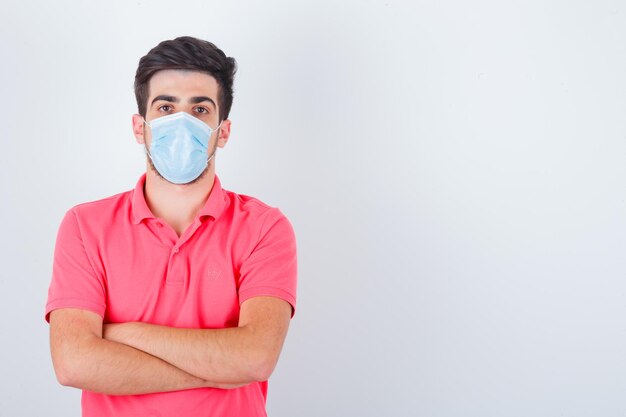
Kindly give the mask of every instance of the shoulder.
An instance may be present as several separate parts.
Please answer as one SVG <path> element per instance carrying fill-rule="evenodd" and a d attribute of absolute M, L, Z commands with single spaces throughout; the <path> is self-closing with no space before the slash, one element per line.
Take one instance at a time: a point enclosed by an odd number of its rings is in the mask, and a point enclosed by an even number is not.
<path fill-rule="evenodd" d="M 278 208 L 267 203 L 256 197 L 222 189 L 226 203 L 228 216 L 233 222 L 238 230 L 246 229 L 251 232 L 255 230 L 255 235 L 259 238 L 267 233 L 271 229 L 279 229 L 284 233 L 293 234 L 292 224 L 284 213 Z"/>
<path fill-rule="evenodd" d="M 129 210 L 130 206 L 129 202 L 132 196 L 132 189 L 99 199 L 80 203 L 73 206 L 67 210 L 66 215 L 73 214 L 80 225 L 110 225 L 123 217 L 125 218 L 129 216 Z"/>
<path fill-rule="evenodd" d="M 268 204 L 260 199 L 249 195 L 238 193 L 228 190 L 223 189 L 223 191 L 227 205 L 232 214 L 238 217 L 245 217 L 251 220 L 257 220 L 266 221 L 267 219 L 280 218 L 286 218 L 286 217 L 279 208 Z"/>

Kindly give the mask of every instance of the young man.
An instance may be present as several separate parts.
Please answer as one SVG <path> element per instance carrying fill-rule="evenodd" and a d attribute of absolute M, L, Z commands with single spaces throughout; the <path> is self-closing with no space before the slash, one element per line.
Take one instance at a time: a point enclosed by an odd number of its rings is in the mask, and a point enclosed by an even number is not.
<path fill-rule="evenodd" d="M 82 389 L 82 408 L 84 417 L 266 416 L 267 381 L 276 365 L 295 307 L 297 267 L 295 237 L 290 221 L 278 210 L 256 199 L 223 189 L 215 171 L 215 151 L 226 146 L 231 130 L 230 112 L 236 63 L 213 44 L 187 36 L 160 43 L 140 60 L 135 80 L 138 113 L 131 118 L 136 141 L 146 148 L 147 168 L 134 189 L 96 201 L 76 205 L 66 212 L 58 231 L 45 318 L 50 322 L 51 355 L 59 383 Z"/>

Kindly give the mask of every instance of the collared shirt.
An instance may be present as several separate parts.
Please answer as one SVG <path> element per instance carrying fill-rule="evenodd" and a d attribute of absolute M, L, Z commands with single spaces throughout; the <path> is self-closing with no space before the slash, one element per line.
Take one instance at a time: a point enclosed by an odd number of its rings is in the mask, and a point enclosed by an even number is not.
<path fill-rule="evenodd" d="M 51 310 L 70 307 L 88 310 L 103 316 L 103 323 L 119 323 L 136 321 L 182 328 L 215 328 L 238 327 L 240 304 L 253 296 L 272 296 L 280 298 L 292 304 L 292 318 L 295 313 L 297 270 L 295 237 L 291 223 L 278 208 L 271 207 L 255 198 L 223 189 L 217 175 L 207 201 L 180 238 L 171 226 L 153 215 L 146 202 L 144 192 L 145 172 L 138 181 L 134 189 L 99 200 L 76 205 L 66 212 L 58 230 L 54 254 L 53 269 L 45 315 L 48 322 Z M 112 396 L 83 391 L 83 417 L 110 415 L 118 417 L 193 415 L 199 417 L 236 415 L 247 416 L 265 416 L 267 380 L 231 390 L 208 388 L 132 396 Z"/>

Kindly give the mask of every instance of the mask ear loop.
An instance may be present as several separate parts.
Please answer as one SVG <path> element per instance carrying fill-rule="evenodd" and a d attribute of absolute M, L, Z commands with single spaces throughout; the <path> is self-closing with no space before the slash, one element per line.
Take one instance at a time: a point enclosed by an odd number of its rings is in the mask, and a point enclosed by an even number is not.
<path fill-rule="evenodd" d="M 207 164 L 209 163 L 211 159 L 215 156 L 218 147 L 216 145 L 216 147 L 212 154 L 207 160 Z M 218 131 L 221 126 L 221 125 L 224 120 L 223 119 L 213 131 L 212 129 L 211 136 L 214 131 Z"/>
<path fill-rule="evenodd" d="M 148 149 L 148 148 L 145 143 L 145 132 L 144 134 L 144 153 L 147 154 L 150 158 L 152 161 L 152 157 Z M 152 128 L 150 124 L 142 117 L 143 121 L 144 124 L 151 128 Z"/>

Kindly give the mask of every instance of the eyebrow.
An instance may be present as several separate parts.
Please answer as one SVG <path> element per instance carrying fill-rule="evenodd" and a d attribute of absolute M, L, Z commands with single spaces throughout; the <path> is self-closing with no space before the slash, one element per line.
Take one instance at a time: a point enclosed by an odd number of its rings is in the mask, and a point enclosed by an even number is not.
<path fill-rule="evenodd" d="M 210 102 L 214 108 L 217 108 L 216 103 L 210 97 L 204 96 L 191 97 L 189 101 L 193 104 L 197 104 L 206 101 Z M 168 95 L 158 95 L 152 100 L 151 105 L 157 101 L 161 100 L 169 102 L 177 103 L 181 100 L 177 97 Z"/>

